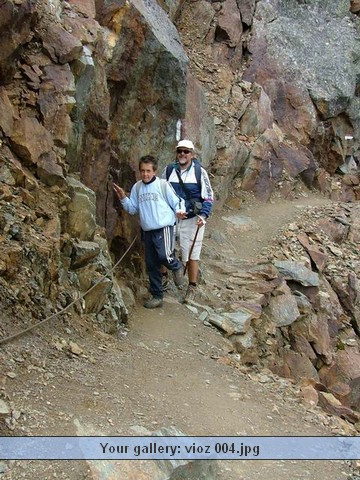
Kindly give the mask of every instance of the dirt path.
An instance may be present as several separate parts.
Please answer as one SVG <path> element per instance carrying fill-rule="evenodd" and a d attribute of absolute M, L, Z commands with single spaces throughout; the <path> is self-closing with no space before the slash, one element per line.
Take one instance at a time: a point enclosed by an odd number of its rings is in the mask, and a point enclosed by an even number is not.
<path fill-rule="evenodd" d="M 209 228 L 210 232 L 222 232 L 226 235 L 227 243 L 232 247 L 237 259 L 251 260 L 257 257 L 261 249 L 268 246 L 282 228 L 296 220 L 308 207 L 312 207 L 324 205 L 331 202 L 316 193 L 308 192 L 304 192 L 298 198 L 291 200 L 285 200 L 282 198 L 276 198 L 270 202 L 262 203 L 252 200 L 242 204 L 239 210 L 229 207 L 224 209 L 212 218 L 209 223 Z"/>
<path fill-rule="evenodd" d="M 14 402 L 24 416 L 20 421 L 26 435 L 74 435 L 78 433 L 97 435 L 139 435 L 139 426 L 151 431 L 174 425 L 186 435 L 261 436 L 270 435 L 329 435 L 333 431 L 326 427 L 327 417 L 318 410 L 308 412 L 300 405 L 298 397 L 288 381 L 279 381 L 268 372 L 235 368 L 220 362 L 228 354 L 228 344 L 216 331 L 201 324 L 186 307 L 177 303 L 170 296 L 161 310 L 148 312 L 141 308 L 133 312 L 129 334 L 121 341 L 99 334 L 75 339 L 84 350 L 84 356 L 76 357 L 54 352 L 43 367 L 27 366 L 26 373 L 23 367 L 16 368 L 17 377 L 12 380 L 12 387 L 18 394 Z M 338 480 L 346 477 L 347 466 L 345 462 L 256 461 L 218 462 L 218 480 L 258 479 L 264 477 L 271 480 L 302 478 Z M 81 462 L 15 462 L 2 477 L 6 479 L 22 478 L 29 479 L 41 473 L 40 478 L 80 479 L 91 478 L 92 465 Z M 128 480 L 123 474 L 121 462 L 112 462 L 119 479 Z"/>
<path fill-rule="evenodd" d="M 288 381 L 276 379 L 270 372 L 261 372 L 251 369 L 236 368 L 222 363 L 228 352 L 228 344 L 218 332 L 201 324 L 184 306 L 175 304 L 171 298 L 165 302 L 164 310 L 159 315 L 149 314 L 140 309 L 135 313 L 129 339 L 146 349 L 148 361 L 145 373 L 138 364 L 139 383 L 147 375 L 146 386 L 142 384 L 141 391 L 145 390 L 156 403 L 150 411 L 146 399 L 137 406 L 142 411 L 146 408 L 146 415 L 156 427 L 164 424 L 162 417 L 188 435 L 238 435 L 242 436 L 293 435 L 325 435 L 332 433 L 324 426 L 327 417 L 320 412 L 314 413 L 307 411 L 300 405 L 298 397 Z M 324 475 L 331 479 L 347 478 L 342 475 L 346 467 L 345 462 L 268 462 L 247 461 L 243 462 L 220 462 L 219 479 L 230 480 L 267 478 L 273 480 L 293 478 L 304 478 L 321 479 Z"/>
<path fill-rule="evenodd" d="M 277 378 L 269 372 L 241 366 L 237 363 L 228 343 L 215 329 L 205 326 L 189 308 L 179 303 L 177 296 L 170 293 L 166 295 L 163 308 L 152 311 L 139 306 L 131 313 L 129 327 L 118 339 L 92 330 L 85 325 L 77 326 L 70 323 L 48 327 L 36 335 L 6 346 L 2 362 L 4 370 L 3 384 L 15 409 L 19 414 L 16 423 L 16 434 L 35 435 L 138 435 L 142 427 L 152 432 L 164 427 L 175 426 L 186 435 L 235 435 L 244 436 L 329 435 L 337 433 L 337 419 L 332 419 L 318 409 L 306 410 L 301 404 L 297 389 L 289 381 Z M 302 461 L 234 461 L 218 463 L 217 480 L 233 480 L 266 478 L 270 480 L 286 480 L 290 478 L 339 480 L 349 478 L 349 466 L 346 462 Z M 126 474 L 122 462 L 94 466 L 94 462 L 34 462 L 26 461 L 2 465 L 5 472 L 0 477 L 7 480 L 21 478 L 64 479 L 117 478 L 123 480 L 134 478 Z M 233 247 L 248 258 L 272 239 L 280 227 L 294 218 L 299 209 L 299 202 L 286 202 L 282 200 L 276 205 L 258 205 L 242 211 L 255 222 L 254 231 L 241 237 L 236 234 L 227 240 Z M 208 229 L 211 243 L 211 230 L 221 228 L 222 221 L 228 223 L 227 213 L 224 219 L 219 216 Z M 84 351 L 80 354 L 71 354 L 68 349 L 70 341 L 75 342 Z M 301 200 L 302 205 L 324 201 L 315 197 Z M 42 337 L 49 341 L 45 353 Z M 105 473 L 111 467 L 113 476 Z M 99 476 L 94 478 L 94 468 Z M 258 245 L 254 251 L 254 239 Z"/>

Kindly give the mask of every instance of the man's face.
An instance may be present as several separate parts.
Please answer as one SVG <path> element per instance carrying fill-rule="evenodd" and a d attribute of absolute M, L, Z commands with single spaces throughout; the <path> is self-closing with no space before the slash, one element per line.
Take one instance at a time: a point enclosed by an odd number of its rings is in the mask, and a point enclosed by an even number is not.
<path fill-rule="evenodd" d="M 192 156 L 192 150 L 187 149 L 184 147 L 179 147 L 176 151 L 177 155 L 177 159 L 181 167 L 186 167 L 190 164 Z"/>
<path fill-rule="evenodd" d="M 156 168 L 155 170 L 153 164 L 147 163 L 141 163 L 140 166 L 140 172 L 141 180 L 146 183 L 150 182 L 156 173 Z"/>

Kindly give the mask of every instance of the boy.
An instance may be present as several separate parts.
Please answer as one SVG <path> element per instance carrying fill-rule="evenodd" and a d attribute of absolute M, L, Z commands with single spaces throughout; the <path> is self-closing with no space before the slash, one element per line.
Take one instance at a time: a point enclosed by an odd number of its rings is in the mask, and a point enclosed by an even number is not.
<path fill-rule="evenodd" d="M 139 213 L 140 219 L 140 224 L 144 234 L 145 248 L 145 261 L 150 283 L 150 291 L 152 297 L 144 302 L 144 308 L 156 308 L 163 306 L 163 297 L 161 264 L 173 272 L 175 285 L 180 286 L 184 280 L 182 263 L 175 257 L 173 241 L 174 235 L 174 225 L 177 217 L 182 219 L 185 211 L 184 202 L 175 192 L 172 186 L 165 180 L 156 177 L 157 167 L 157 160 L 152 156 L 148 155 L 140 158 L 139 165 L 141 180 L 132 187 L 130 197 L 127 197 L 123 189 L 114 183 L 113 187 L 115 192 L 125 210 L 132 215 Z"/>

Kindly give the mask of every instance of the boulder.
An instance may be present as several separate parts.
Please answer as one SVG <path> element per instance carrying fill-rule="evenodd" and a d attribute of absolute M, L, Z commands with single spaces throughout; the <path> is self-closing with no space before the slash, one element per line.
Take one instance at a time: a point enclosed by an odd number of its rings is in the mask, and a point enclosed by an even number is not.
<path fill-rule="evenodd" d="M 88 188 L 79 181 L 69 176 L 67 179 L 70 195 L 70 201 L 68 205 L 67 220 L 67 232 L 76 239 L 87 241 L 92 241 L 96 227 L 96 218 L 95 195 L 93 191 Z"/>
<path fill-rule="evenodd" d="M 285 279 L 297 282 L 304 286 L 313 286 L 317 287 L 319 284 L 319 277 L 317 273 L 313 272 L 300 263 L 293 261 L 275 261 L 274 264 L 281 274 Z"/>

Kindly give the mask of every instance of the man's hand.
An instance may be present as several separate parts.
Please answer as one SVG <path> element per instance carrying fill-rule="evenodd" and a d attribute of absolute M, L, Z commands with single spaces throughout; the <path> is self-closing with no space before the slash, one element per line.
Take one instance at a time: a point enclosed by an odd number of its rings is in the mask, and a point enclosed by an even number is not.
<path fill-rule="evenodd" d="M 185 219 L 186 217 L 187 219 L 187 213 L 185 212 L 180 212 L 180 211 L 176 213 L 177 218 L 181 220 Z"/>
<path fill-rule="evenodd" d="M 204 217 L 199 215 L 197 215 L 198 219 L 197 221 L 197 225 L 200 227 L 204 226 L 206 223 L 206 221 Z"/>
<path fill-rule="evenodd" d="M 125 191 L 119 186 L 114 183 L 113 186 L 113 188 L 117 196 L 120 200 L 123 200 L 126 196 Z"/>

